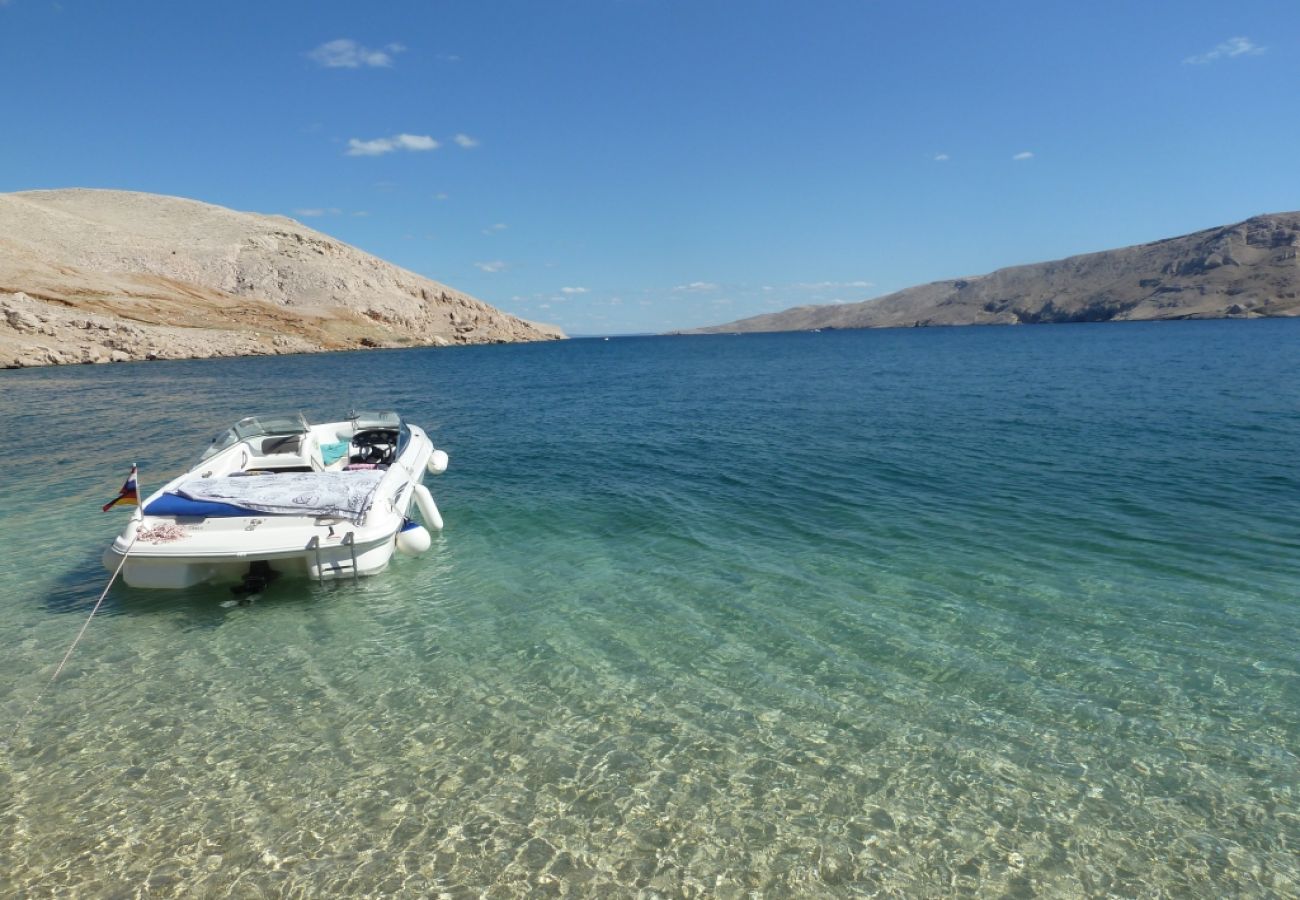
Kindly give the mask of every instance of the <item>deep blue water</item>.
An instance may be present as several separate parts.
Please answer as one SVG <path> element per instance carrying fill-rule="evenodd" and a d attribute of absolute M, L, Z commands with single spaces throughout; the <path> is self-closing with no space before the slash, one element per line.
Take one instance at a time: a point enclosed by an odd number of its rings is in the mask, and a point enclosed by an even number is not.
<path fill-rule="evenodd" d="M 291 408 L 334 419 L 352 406 L 395 407 L 451 454 L 451 470 L 429 481 L 448 525 L 429 553 L 354 586 L 279 582 L 254 606 L 224 608 L 225 588 L 161 594 L 115 587 L 64 672 L 0 749 L 0 892 L 30 896 L 202 895 L 592 896 L 1003 896 L 1291 896 L 1300 891 L 1300 456 L 1300 321 L 1227 321 L 591 340 L 544 344 L 0 372 L 0 634 L 0 719 L 15 724 L 34 703 L 108 578 L 97 559 L 127 512 L 100 513 L 134 460 L 145 491 L 191 464 L 212 434 L 246 413 Z"/>

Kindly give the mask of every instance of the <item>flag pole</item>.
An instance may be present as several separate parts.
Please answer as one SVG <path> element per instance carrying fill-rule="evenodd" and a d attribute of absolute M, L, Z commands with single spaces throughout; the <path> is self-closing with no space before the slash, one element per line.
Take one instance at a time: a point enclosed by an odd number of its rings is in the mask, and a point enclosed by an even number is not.
<path fill-rule="evenodd" d="M 143 522 L 143 516 L 144 496 L 141 490 L 138 469 L 134 461 L 132 470 L 135 474 L 136 488 L 136 508 L 132 518 L 138 522 Z"/>

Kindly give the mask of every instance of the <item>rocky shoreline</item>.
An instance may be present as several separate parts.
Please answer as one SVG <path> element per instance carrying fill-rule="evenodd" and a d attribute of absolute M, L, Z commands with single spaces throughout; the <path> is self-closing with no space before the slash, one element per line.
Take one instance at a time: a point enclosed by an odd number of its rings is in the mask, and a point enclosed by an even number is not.
<path fill-rule="evenodd" d="M 710 333 L 970 325 L 1004 325 L 1223 318 L 1290 317 L 1300 315 L 1300 211 L 1256 216 L 1243 222 L 1143 244 L 1045 262 L 1000 269 L 985 275 L 929 283 L 857 303 L 799 307 L 682 333 Z"/>
<path fill-rule="evenodd" d="M 253 310 L 253 315 L 244 315 L 241 329 L 181 327 L 133 322 L 120 316 L 102 315 L 35 299 L 20 291 L 12 294 L 0 293 L 0 368 L 12 369 L 44 366 L 177 359 L 195 359 L 330 352 L 349 350 L 426 346 L 440 347 L 481 343 L 512 343 L 504 337 L 483 338 L 476 333 L 478 320 L 470 311 L 450 336 L 435 335 L 426 342 L 389 338 L 378 330 L 336 319 L 333 335 L 309 336 L 322 330 L 307 323 L 289 323 L 296 333 L 276 331 L 286 325 L 273 310 Z M 348 324 L 353 325 L 351 335 L 342 334 Z"/>
<path fill-rule="evenodd" d="M 115 317 L 82 313 L 33 299 L 22 292 L 0 295 L 0 315 L 10 334 L 0 336 L 0 366 L 10 368 L 165 359 L 177 359 L 312 352 L 323 348 L 297 336 L 278 335 L 263 337 L 257 334 L 245 335 L 218 329 L 208 330 L 139 326 Z"/>
<path fill-rule="evenodd" d="M 390 347 L 439 346 L 562 339 L 562 330 L 511 316 L 461 292 L 388 263 L 284 217 L 242 213 L 190 200 L 127 192 L 76 189 L 0 195 L 0 368 L 303 353 Z"/>

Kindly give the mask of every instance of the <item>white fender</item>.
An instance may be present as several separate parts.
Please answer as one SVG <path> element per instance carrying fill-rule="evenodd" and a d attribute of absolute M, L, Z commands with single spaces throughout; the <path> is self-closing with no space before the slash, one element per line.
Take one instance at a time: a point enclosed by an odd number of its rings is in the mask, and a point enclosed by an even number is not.
<path fill-rule="evenodd" d="M 425 522 L 430 528 L 441 531 L 444 525 L 443 519 L 428 488 L 421 484 L 417 484 L 414 490 L 414 500 Z"/>
<path fill-rule="evenodd" d="M 435 475 L 442 474 L 447 469 L 449 462 L 449 455 L 444 451 L 436 448 L 432 453 L 427 462 L 426 467 L 429 473 Z"/>
<path fill-rule="evenodd" d="M 409 527 L 405 527 L 397 534 L 396 545 L 397 549 L 405 554 L 415 556 L 429 549 L 432 542 L 430 533 L 422 526 L 411 523 Z"/>

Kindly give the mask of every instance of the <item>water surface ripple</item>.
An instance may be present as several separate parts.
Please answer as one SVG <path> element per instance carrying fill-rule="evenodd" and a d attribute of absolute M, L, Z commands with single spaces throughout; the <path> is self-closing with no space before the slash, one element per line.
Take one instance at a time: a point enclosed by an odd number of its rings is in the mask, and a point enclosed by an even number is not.
<path fill-rule="evenodd" d="M 1300 892 L 1300 479 L 1294 467 L 1300 439 L 1300 322 L 1266 321 L 593 340 L 550 344 L 2 372 L 0 670 L 0 896 L 403 896 L 408 897 L 1293 896 Z M 253 606 L 225 608 L 219 587 L 164 594 L 115 588 L 66 670 L 12 739 L 7 734 L 40 692 L 106 579 L 97 558 L 125 513 L 99 513 L 134 460 L 146 488 L 188 466 L 211 433 L 247 412 L 291 408 L 327 416 L 354 406 L 394 406 L 451 452 L 450 472 L 430 482 L 449 525 L 428 554 L 359 584 L 278 583 Z"/>

